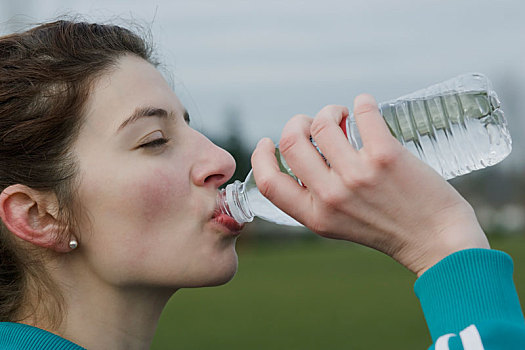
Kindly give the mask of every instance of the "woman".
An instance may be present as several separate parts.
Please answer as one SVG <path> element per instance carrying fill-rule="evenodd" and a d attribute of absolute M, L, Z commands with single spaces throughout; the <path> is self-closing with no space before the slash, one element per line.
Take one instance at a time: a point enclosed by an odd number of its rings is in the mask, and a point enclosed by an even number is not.
<path fill-rule="evenodd" d="M 95 349 L 148 348 L 164 304 L 177 288 L 222 284 L 231 279 L 236 270 L 237 260 L 234 244 L 240 227 L 222 221 L 214 215 L 217 188 L 233 175 L 235 164 L 231 156 L 188 126 L 188 114 L 156 68 L 149 49 L 139 37 L 122 28 L 78 23 L 58 22 L 42 26 L 25 33 L 8 36 L 0 40 L 2 69 L 1 93 L 2 193 L 0 197 L 2 223 L 2 279 L 2 320 L 21 322 L 54 332 L 82 346 Z"/>
<path fill-rule="evenodd" d="M 0 178 L 2 189 L 0 197 L 1 239 L 0 344 L 1 348 L 122 349 L 145 349 L 150 345 L 161 311 L 170 297 L 179 288 L 218 285 L 231 280 L 237 269 L 235 242 L 241 227 L 227 216 L 215 214 L 216 189 L 232 176 L 235 164 L 231 156 L 190 127 L 188 114 L 157 69 L 149 47 L 136 35 L 121 27 L 61 21 L 40 26 L 26 32 L 0 38 Z M 323 236 L 359 242 L 385 252 L 417 274 L 448 265 L 440 260 L 455 252 L 471 248 L 485 248 L 464 255 L 477 261 L 501 261 L 502 269 L 488 269 L 511 284 L 493 295 L 503 297 L 517 326 L 524 322 L 508 268 L 511 259 L 502 253 L 491 252 L 470 206 L 440 177 L 405 151 L 389 134 L 369 95 L 357 98 L 355 110 L 365 147 L 359 153 L 351 148 L 336 125 L 348 112 L 344 107 L 328 106 L 315 119 L 297 115 L 285 126 L 280 149 L 293 169 L 308 187 L 302 188 L 277 170 L 271 141 L 262 139 L 253 156 L 254 174 L 262 192 L 287 212 Z M 332 165 L 329 169 L 308 140 L 312 134 Z M 428 285 L 440 279 L 433 274 L 422 282 L 420 297 L 428 299 Z M 453 331 L 481 319 L 469 316 L 454 325 Z M 449 258 L 464 272 L 472 266 Z M 492 313 L 482 316 L 493 320 Z"/>

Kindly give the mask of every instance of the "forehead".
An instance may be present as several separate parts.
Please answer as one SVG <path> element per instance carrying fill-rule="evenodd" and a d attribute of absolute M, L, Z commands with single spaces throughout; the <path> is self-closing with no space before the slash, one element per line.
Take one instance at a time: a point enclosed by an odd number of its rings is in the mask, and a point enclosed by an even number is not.
<path fill-rule="evenodd" d="M 154 106 L 170 111 L 183 113 L 184 108 L 160 72 L 152 65 L 146 61 L 135 56 L 128 55 L 119 59 L 115 67 L 95 81 L 88 101 L 86 105 L 85 124 L 89 126 L 110 131 L 116 131 L 121 123 L 134 112 L 138 106 Z"/>

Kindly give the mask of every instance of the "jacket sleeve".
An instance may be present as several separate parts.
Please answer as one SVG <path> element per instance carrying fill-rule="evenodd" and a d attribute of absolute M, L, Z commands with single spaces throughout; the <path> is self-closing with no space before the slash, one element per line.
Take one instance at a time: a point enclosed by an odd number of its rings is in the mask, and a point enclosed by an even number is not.
<path fill-rule="evenodd" d="M 414 288 L 420 302 L 434 344 L 428 349 L 435 350 L 459 349 L 466 350 L 525 349 L 525 322 L 512 276 L 513 272 L 513 265 L 511 257 L 503 252 L 487 249 L 467 249 L 450 255 L 425 272 L 416 282 Z"/>

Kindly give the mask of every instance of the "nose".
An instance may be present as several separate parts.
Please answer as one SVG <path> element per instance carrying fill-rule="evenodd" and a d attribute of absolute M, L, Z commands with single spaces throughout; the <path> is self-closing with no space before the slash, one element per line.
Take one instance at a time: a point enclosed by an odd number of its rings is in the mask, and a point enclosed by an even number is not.
<path fill-rule="evenodd" d="M 191 174 L 193 183 L 199 186 L 207 186 L 215 188 L 219 188 L 223 184 L 231 178 L 235 170 L 235 161 L 231 154 L 213 143 L 203 135 L 195 131 L 198 135 L 198 144 L 195 145 L 194 154 L 196 155 Z"/>

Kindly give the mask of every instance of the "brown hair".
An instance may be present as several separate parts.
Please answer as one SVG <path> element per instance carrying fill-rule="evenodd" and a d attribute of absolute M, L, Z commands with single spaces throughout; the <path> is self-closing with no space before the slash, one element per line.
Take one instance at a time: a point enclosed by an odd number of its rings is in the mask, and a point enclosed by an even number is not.
<path fill-rule="evenodd" d="M 152 57 L 152 50 L 145 40 L 131 31 L 123 27 L 62 20 L 41 25 L 25 32 L 0 37 L 0 191 L 13 184 L 22 184 L 37 190 L 55 193 L 58 200 L 61 220 L 68 228 L 64 235 L 70 235 L 75 226 L 73 205 L 77 166 L 75 158 L 71 153 L 71 147 L 77 136 L 82 123 L 83 109 L 95 79 L 115 66 L 119 57 L 128 54 L 136 55 L 157 66 Z M 21 306 L 33 301 L 32 312 L 43 297 L 55 296 L 54 302 L 48 304 L 46 317 L 53 327 L 58 327 L 61 320 L 60 294 L 43 267 L 41 257 L 32 249 L 23 248 L 0 220 L 0 321 L 19 321 L 30 316 L 21 312 Z"/>

